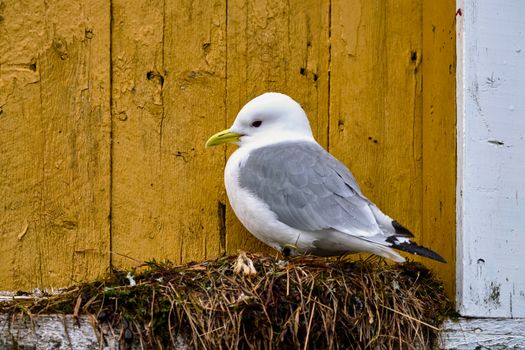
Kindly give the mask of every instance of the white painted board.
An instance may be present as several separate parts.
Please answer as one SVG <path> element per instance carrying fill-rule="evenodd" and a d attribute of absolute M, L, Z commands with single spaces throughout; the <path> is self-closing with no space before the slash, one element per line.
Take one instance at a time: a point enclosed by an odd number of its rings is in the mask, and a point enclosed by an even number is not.
<path fill-rule="evenodd" d="M 492 319 L 461 319 L 458 321 L 448 321 L 443 325 L 443 329 L 440 336 L 440 343 L 438 347 L 441 349 L 454 350 L 504 349 L 525 349 L 525 319 Z"/>
<path fill-rule="evenodd" d="M 75 349 L 90 349 L 113 350 L 119 349 L 119 343 L 118 336 L 112 336 L 108 328 L 105 333 L 100 331 L 93 326 L 93 322 L 86 316 L 82 316 L 75 320 L 71 315 L 51 315 L 37 316 L 32 319 L 24 315 L 16 315 L 0 314 L 0 349 L 28 349 L 43 350 L 54 349 L 58 350 Z"/>
<path fill-rule="evenodd" d="M 475 317 L 525 317 L 525 82 L 525 0 L 462 0 L 457 2 L 462 14 L 457 16 L 458 40 L 458 185 L 457 299 L 459 312 L 464 316 Z"/>
<path fill-rule="evenodd" d="M 145 344 L 141 344 L 139 338 L 135 336 L 129 344 L 125 342 L 118 329 L 114 332 L 106 323 L 97 324 L 96 320 L 91 316 L 82 315 L 76 318 L 71 315 L 62 315 L 56 314 L 27 316 L 28 315 L 16 315 L 0 314 L 0 349 L 68 350 L 87 349 L 113 350 L 124 349 L 137 350 L 149 347 Z M 189 350 L 189 345 L 179 334 L 176 338 L 176 350 Z"/>

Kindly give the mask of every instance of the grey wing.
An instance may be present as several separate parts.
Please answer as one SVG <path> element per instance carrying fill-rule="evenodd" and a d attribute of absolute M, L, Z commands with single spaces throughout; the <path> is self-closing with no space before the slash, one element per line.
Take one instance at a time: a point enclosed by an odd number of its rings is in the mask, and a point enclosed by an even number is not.
<path fill-rule="evenodd" d="M 310 142 L 286 142 L 260 148 L 253 151 L 240 169 L 240 184 L 265 202 L 276 215 L 280 221 L 292 227 L 307 231 L 316 231 L 332 229 L 354 235 L 369 237 L 381 234 L 381 230 L 374 214 L 376 207 L 363 196 L 353 176 L 346 167 L 317 144 Z"/>

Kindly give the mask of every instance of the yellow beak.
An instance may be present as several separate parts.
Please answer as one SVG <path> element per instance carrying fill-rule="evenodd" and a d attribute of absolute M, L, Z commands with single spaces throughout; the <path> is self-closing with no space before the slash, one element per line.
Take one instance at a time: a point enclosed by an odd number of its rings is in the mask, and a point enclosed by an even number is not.
<path fill-rule="evenodd" d="M 221 144 L 230 143 L 238 142 L 241 135 L 237 133 L 233 132 L 232 131 L 231 133 L 229 129 L 226 129 L 210 137 L 206 143 L 206 147 L 209 147 L 216 146 Z"/>

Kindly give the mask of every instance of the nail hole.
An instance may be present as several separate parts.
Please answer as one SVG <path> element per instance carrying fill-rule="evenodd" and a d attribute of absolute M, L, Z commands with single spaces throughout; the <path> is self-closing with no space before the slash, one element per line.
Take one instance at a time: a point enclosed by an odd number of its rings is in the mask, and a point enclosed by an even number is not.
<path fill-rule="evenodd" d="M 411 53 L 411 57 L 410 57 L 413 62 L 415 62 L 417 59 L 417 51 L 412 51 Z"/>
<path fill-rule="evenodd" d="M 86 28 L 85 31 L 85 37 L 88 39 L 92 39 L 93 37 L 93 29 L 91 28 Z"/>
<path fill-rule="evenodd" d="M 306 69 L 304 68 L 300 68 L 300 74 L 304 76 L 305 74 L 306 76 Z"/>
<path fill-rule="evenodd" d="M 146 78 L 149 80 L 153 80 L 154 78 L 158 78 L 159 80 L 160 85 L 163 86 L 164 82 L 164 78 L 163 75 L 162 75 L 157 72 L 152 71 L 148 71 L 146 75 Z"/>

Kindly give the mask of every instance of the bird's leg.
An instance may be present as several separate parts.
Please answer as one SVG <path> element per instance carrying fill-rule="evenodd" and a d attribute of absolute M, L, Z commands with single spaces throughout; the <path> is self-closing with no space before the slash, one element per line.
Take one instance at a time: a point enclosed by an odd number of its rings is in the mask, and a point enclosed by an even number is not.
<path fill-rule="evenodd" d="M 282 255 L 286 258 L 290 258 L 292 254 L 293 251 L 297 249 L 297 246 L 296 246 L 292 244 L 286 244 L 282 247 L 281 251 Z"/>

